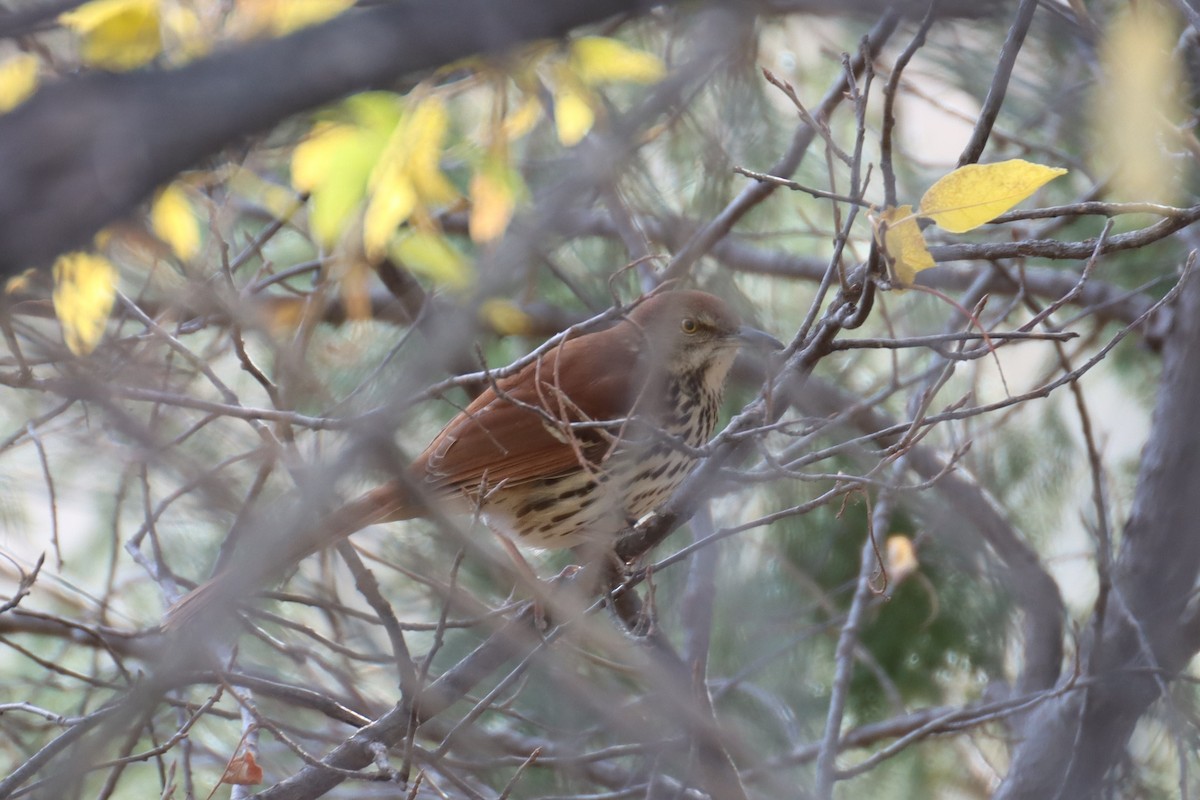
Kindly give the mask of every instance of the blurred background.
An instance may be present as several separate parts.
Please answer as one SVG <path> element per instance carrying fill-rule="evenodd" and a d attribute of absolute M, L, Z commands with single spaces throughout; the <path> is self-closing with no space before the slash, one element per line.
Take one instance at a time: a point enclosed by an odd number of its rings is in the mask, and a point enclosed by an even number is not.
<path fill-rule="evenodd" d="M 1195 237 L 1197 12 L 1186 2 L 621 3 L 214 0 L 0 2 L 0 265 L 8 281 L 0 362 L 0 764 L 0 797 L 844 798 L 1187 797 L 1198 793 L 1192 595 L 1199 569 L 1189 417 L 1194 331 L 1188 277 Z M 671 281 L 712 292 L 790 346 L 780 357 L 738 360 L 708 467 L 651 526 L 662 541 L 623 543 L 624 603 L 562 578 L 571 599 L 539 625 L 506 555 L 482 522 L 458 518 L 377 525 L 296 564 L 285 557 L 287 535 L 399 471 L 500 369 L 559 333 Z M 262 562 L 262 593 L 240 599 L 237 619 L 209 621 L 183 638 L 159 628 L 167 608 L 221 563 Z M 532 571 L 549 580 L 581 555 L 525 550 Z M 960 166 L 1016 160 L 1066 173 L 970 172 Z M 989 208 L 961 231 L 938 213 Z M 950 194 L 925 193 L 949 175 Z"/>

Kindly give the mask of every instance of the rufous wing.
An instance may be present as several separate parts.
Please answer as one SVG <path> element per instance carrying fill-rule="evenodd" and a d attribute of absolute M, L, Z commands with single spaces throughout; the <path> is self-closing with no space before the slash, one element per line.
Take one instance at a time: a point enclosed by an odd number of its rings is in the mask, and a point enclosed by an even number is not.
<path fill-rule="evenodd" d="M 466 490 L 547 478 L 579 469 L 581 459 L 597 465 L 609 449 L 617 430 L 565 429 L 560 423 L 619 420 L 628 417 L 645 386 L 643 332 L 626 320 L 611 328 L 567 340 L 515 374 L 499 380 L 452 420 L 413 463 L 413 474 L 434 489 L 456 488 Z"/>

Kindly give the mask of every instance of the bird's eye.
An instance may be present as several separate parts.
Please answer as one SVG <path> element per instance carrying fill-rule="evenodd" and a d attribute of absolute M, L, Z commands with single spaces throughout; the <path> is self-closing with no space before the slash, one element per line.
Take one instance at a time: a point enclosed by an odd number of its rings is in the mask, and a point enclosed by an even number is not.
<path fill-rule="evenodd" d="M 689 318 L 684 318 L 681 323 L 681 329 L 686 334 L 693 334 L 697 332 L 699 328 L 698 324 L 695 319 Z"/>

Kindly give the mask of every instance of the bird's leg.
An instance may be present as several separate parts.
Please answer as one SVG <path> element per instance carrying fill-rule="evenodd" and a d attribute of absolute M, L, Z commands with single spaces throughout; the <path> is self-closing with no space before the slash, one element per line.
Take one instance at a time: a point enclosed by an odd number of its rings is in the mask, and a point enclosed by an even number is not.
<path fill-rule="evenodd" d="M 628 633 L 639 637 L 652 635 L 656 627 L 656 617 L 653 599 L 652 566 L 638 567 L 644 556 L 638 556 L 629 561 L 622 558 L 615 549 L 610 549 L 604 577 L 604 594 L 611 610 L 625 626 Z M 639 532 L 657 520 L 657 512 L 652 511 L 639 519 L 629 519 L 625 527 L 626 531 Z M 633 584 L 644 581 L 650 588 L 649 601 L 644 604 Z"/>
<path fill-rule="evenodd" d="M 627 564 L 614 554 L 606 563 L 604 582 L 606 600 L 611 610 L 624 626 L 626 633 L 639 638 L 653 635 L 656 629 L 656 619 L 652 590 L 647 603 L 643 602 L 637 591 L 628 581 L 632 574 Z M 650 573 L 648 568 L 646 578 L 650 579 Z"/>

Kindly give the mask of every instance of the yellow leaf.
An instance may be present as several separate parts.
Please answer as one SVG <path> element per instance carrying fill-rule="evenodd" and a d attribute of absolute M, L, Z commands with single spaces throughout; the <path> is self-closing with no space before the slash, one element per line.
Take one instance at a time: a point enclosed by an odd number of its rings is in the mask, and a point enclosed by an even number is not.
<path fill-rule="evenodd" d="M 157 236 L 169 245 L 177 257 L 183 261 L 191 260 L 199 251 L 201 242 L 201 231 L 192 204 L 183 190 L 176 182 L 160 190 L 152 204 L 150 214 L 151 226 Z"/>
<path fill-rule="evenodd" d="M 250 34 L 264 32 L 279 36 L 331 19 L 354 5 L 355 0 L 241 0 L 238 5 L 241 16 L 239 21 L 241 29 Z"/>
<path fill-rule="evenodd" d="M 4 61 L 0 66 L 0 113 L 6 113 L 23 102 L 36 90 L 38 83 L 39 60 L 31 54 L 22 53 Z"/>
<path fill-rule="evenodd" d="M 446 204 L 458 199 L 458 192 L 446 178 L 440 168 L 443 144 L 449 121 L 449 117 L 444 105 L 439 98 L 430 98 L 416 104 L 407 120 L 404 138 L 407 144 L 406 160 L 413 185 L 425 204 Z"/>
<path fill-rule="evenodd" d="M 324 182 L 310 197 L 308 213 L 310 231 L 315 240 L 326 247 L 332 247 L 339 239 L 351 216 L 360 206 L 364 195 L 365 181 L 355 179 L 355 175 L 345 174 Z"/>
<path fill-rule="evenodd" d="M 309 137 L 294 149 L 291 166 L 293 186 L 299 191 L 310 193 L 309 224 L 313 236 L 324 245 L 332 246 L 339 238 L 352 213 L 356 211 L 366 196 L 368 181 L 398 117 L 397 106 L 394 96 L 380 93 L 370 93 L 349 98 L 341 106 L 354 120 L 350 123 L 321 122 L 315 125 Z"/>
<path fill-rule="evenodd" d="M 595 115 L 590 102 L 591 98 L 583 89 L 575 87 L 571 82 L 565 82 L 556 87 L 554 94 L 554 108 L 556 129 L 559 141 L 564 147 L 571 147 L 581 141 L 594 125 Z"/>
<path fill-rule="evenodd" d="M 395 95 L 379 92 L 367 92 L 347 98 L 339 107 L 348 121 L 321 121 L 315 124 L 305 139 L 294 149 L 291 164 L 292 184 L 299 192 L 312 192 L 325 182 L 335 180 L 349 170 L 366 176 L 379 158 L 400 118 L 400 108 Z"/>
<path fill-rule="evenodd" d="M 888 537 L 886 543 L 886 556 L 887 570 L 893 585 L 897 584 L 918 569 L 919 564 L 913 542 L 908 536 L 897 534 Z"/>
<path fill-rule="evenodd" d="M 492 241 L 502 235 L 507 227 L 515 208 L 518 192 L 523 185 L 520 175 L 505 162 L 494 156 L 488 158 L 472 178 L 470 186 L 471 207 L 468 225 L 471 239 L 477 243 Z"/>
<path fill-rule="evenodd" d="M 99 68 L 120 71 L 134 69 L 150 62 L 162 51 L 158 0 L 95 0 L 59 16 L 59 20 L 81 38 L 81 57 L 85 63 Z"/>
<path fill-rule="evenodd" d="M 450 118 L 440 98 L 433 97 L 410 103 L 407 110 L 394 94 L 366 93 L 347 99 L 340 108 L 350 122 L 319 122 L 307 139 L 294 149 L 292 161 L 292 184 L 299 190 L 311 194 L 309 220 L 314 237 L 329 246 L 336 242 L 355 211 L 366 201 L 363 223 L 363 247 L 370 261 L 381 259 L 396 228 L 413 214 L 458 200 L 459 193 L 439 167 Z"/>
<path fill-rule="evenodd" d="M 666 72 L 664 63 L 656 56 L 630 47 L 617 40 L 606 37 L 589 36 L 575 40 L 570 47 L 570 64 L 579 79 L 588 85 L 620 81 L 640 83 L 652 83 L 662 79 Z"/>
<path fill-rule="evenodd" d="M 389 136 L 404 115 L 405 102 L 395 93 L 380 91 L 370 91 L 352 95 L 342 102 L 341 107 L 358 128 L 379 139 L 378 144 L 381 149 L 386 144 Z"/>
<path fill-rule="evenodd" d="M 448 112 L 439 98 L 427 98 L 414 104 L 394 127 L 369 179 L 371 197 L 368 203 L 363 228 L 364 249 L 369 261 L 376 262 L 383 256 L 389 241 L 399 225 L 409 218 L 418 209 L 447 204 L 459 198 L 458 191 L 443 174 L 440 167 L 443 143 L 449 122 Z"/>
<path fill-rule="evenodd" d="M 535 94 L 530 93 L 526 95 L 518 107 L 506 116 L 502 124 L 502 130 L 505 137 L 510 140 L 517 139 L 530 131 L 542 116 L 542 105 Z"/>
<path fill-rule="evenodd" d="M 273 4 L 278 8 L 273 28 L 274 32 L 281 35 L 328 20 L 340 14 L 355 4 L 355 0 L 278 0 Z"/>
<path fill-rule="evenodd" d="M 899 286 L 907 286 L 911 285 L 917 273 L 925 269 L 933 267 L 935 263 L 926 246 L 919 226 L 910 206 L 905 205 L 887 209 L 881 215 L 881 244 L 890 268 L 892 280 Z"/>
<path fill-rule="evenodd" d="M 482 303 L 479 309 L 480 318 L 485 322 L 497 333 L 503 335 L 527 335 L 533 332 L 532 319 L 514 303 L 509 300 L 498 298 L 490 298 Z"/>
<path fill-rule="evenodd" d="M 351 321 L 369 320 L 373 314 L 370 297 L 369 277 L 372 271 L 370 265 L 359 259 L 341 260 L 341 269 L 339 269 L 338 286 L 343 299 L 347 318 Z"/>
<path fill-rule="evenodd" d="M 1051 180 L 1066 173 L 1066 169 L 1049 167 L 1018 159 L 990 164 L 972 164 L 958 168 L 934 183 L 922 198 L 918 215 L 933 219 L 941 228 L 954 233 L 962 233 L 983 225 L 1012 208 Z"/>
<path fill-rule="evenodd" d="M 291 161 L 292 184 L 300 192 L 313 192 L 336 170 L 341 155 L 354 143 L 356 132 L 352 126 L 327 122 L 318 122 L 307 137 L 294 148 Z"/>
<path fill-rule="evenodd" d="M 399 225 L 410 217 L 417 205 L 417 192 L 411 179 L 405 173 L 395 170 L 390 170 L 375 188 L 367 205 L 363 223 L 363 242 L 364 252 L 369 262 L 376 263 L 385 255 L 388 244 Z"/>
<path fill-rule="evenodd" d="M 59 257 L 53 269 L 56 284 L 53 294 L 53 304 L 63 330 L 64 339 L 71 352 L 81 356 L 89 354 L 102 338 L 115 298 L 117 278 L 116 270 L 107 259 L 99 255 L 82 252 L 74 252 Z"/>
<path fill-rule="evenodd" d="M 464 289 L 470 286 L 473 275 L 465 259 L 442 235 L 433 232 L 410 230 L 395 240 L 390 252 L 394 260 L 415 272 L 451 289 Z"/>
<path fill-rule="evenodd" d="M 1171 152 L 1178 148 L 1178 133 L 1172 120 L 1186 119 L 1187 115 L 1181 108 L 1181 87 L 1185 84 L 1181 72 L 1181 61 L 1174 50 L 1179 26 L 1166 9 L 1153 4 L 1131 4 L 1115 15 L 1107 30 L 1099 53 L 1103 72 L 1093 95 L 1092 123 L 1088 128 L 1095 140 L 1094 159 L 1100 173 L 1112 173 L 1112 194 L 1121 199 L 1173 203 L 1180 199 L 1182 171 Z"/>
<path fill-rule="evenodd" d="M 195 10 L 173 2 L 162 10 L 161 28 L 167 44 L 165 48 L 167 57 L 172 64 L 183 64 L 208 54 L 212 48 L 213 41 Z"/>
<path fill-rule="evenodd" d="M 228 184 L 230 190 L 250 202 L 260 205 L 272 214 L 277 220 L 288 220 L 298 211 L 301 201 L 295 192 L 285 187 L 263 178 L 247 168 L 239 167 L 230 178 Z"/>

